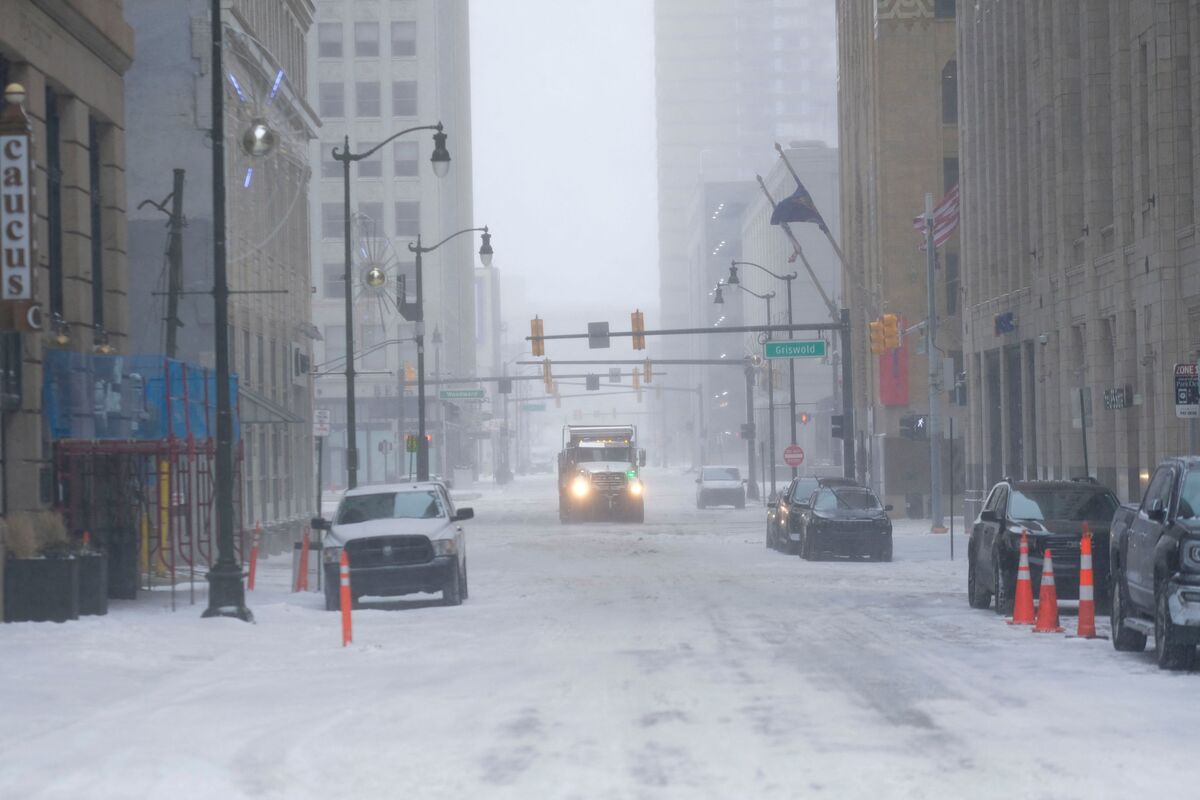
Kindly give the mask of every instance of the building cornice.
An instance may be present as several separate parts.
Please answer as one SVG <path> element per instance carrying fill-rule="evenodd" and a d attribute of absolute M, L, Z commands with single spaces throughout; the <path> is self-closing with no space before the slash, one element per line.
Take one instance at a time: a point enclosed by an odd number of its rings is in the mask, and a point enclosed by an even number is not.
<path fill-rule="evenodd" d="M 117 73 L 124 74 L 130 67 L 135 53 L 133 29 L 124 21 L 120 4 L 111 0 L 29 0 L 33 5 L 80 42 Z M 105 16 L 94 10 L 89 13 L 79 9 L 84 2 L 89 6 L 98 6 L 109 13 Z M 103 28 L 97 21 L 103 16 L 110 20 Z"/>

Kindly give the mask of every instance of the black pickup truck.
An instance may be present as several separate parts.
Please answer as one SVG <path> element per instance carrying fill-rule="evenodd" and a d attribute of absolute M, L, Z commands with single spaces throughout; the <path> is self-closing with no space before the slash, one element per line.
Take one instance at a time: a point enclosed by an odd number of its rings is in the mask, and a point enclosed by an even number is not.
<path fill-rule="evenodd" d="M 1154 636 L 1156 661 L 1162 669 L 1187 669 L 1192 663 L 1200 636 L 1200 456 L 1165 459 L 1156 469 L 1139 504 L 1124 504 L 1113 516 L 1110 538 L 1110 570 L 1113 600 L 1111 608 L 1112 642 L 1117 651 L 1143 651 L 1149 634 Z"/>

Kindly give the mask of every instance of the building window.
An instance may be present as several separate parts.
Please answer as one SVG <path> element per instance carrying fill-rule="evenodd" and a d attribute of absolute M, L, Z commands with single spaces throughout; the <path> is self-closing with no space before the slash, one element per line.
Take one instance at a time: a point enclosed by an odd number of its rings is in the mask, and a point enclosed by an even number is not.
<path fill-rule="evenodd" d="M 323 295 L 328 299 L 340 299 L 345 297 L 345 265 L 341 263 L 325 263 L 322 268 L 323 272 Z"/>
<path fill-rule="evenodd" d="M 104 281 L 103 258 L 103 203 L 101 189 L 101 169 L 100 142 L 101 136 L 99 124 L 94 117 L 89 117 L 88 128 L 89 148 L 91 234 L 92 300 L 92 320 L 94 325 L 104 326 Z"/>
<path fill-rule="evenodd" d="M 360 58 L 379 57 L 379 28 L 377 22 L 356 22 L 354 26 L 355 42 L 355 56 Z"/>
<path fill-rule="evenodd" d="M 341 22 L 324 22 L 318 24 L 318 57 L 325 58 L 339 58 L 343 56 L 342 26 Z"/>
<path fill-rule="evenodd" d="M 410 57 L 416 55 L 416 21 L 392 21 L 391 26 L 391 57 Z"/>
<path fill-rule="evenodd" d="M 345 113 L 344 102 L 344 88 L 341 82 L 320 82 L 318 89 L 318 108 L 321 118 L 343 118 Z"/>
<path fill-rule="evenodd" d="M 414 177 L 418 175 L 419 144 L 415 142 L 397 142 L 394 146 L 394 177 Z"/>
<path fill-rule="evenodd" d="M 341 162 L 333 158 L 332 151 L 336 146 L 340 151 L 342 144 L 325 143 L 321 145 L 321 177 L 329 179 L 336 178 L 341 178 L 343 175 L 343 166 Z"/>
<path fill-rule="evenodd" d="M 64 311 L 63 249 L 62 245 L 63 227 L 61 194 L 62 176 L 60 137 L 60 120 L 57 95 L 48 86 L 45 93 L 46 117 L 46 151 L 48 190 L 47 207 L 49 234 L 48 250 L 49 268 L 49 291 L 50 311 L 60 313 Z"/>
<path fill-rule="evenodd" d="M 373 223 L 372 228 L 375 236 L 383 236 L 383 202 L 360 202 L 358 205 L 358 213 L 364 216 Z"/>
<path fill-rule="evenodd" d="M 941 73 L 942 91 L 942 119 L 944 124 L 956 124 L 958 120 L 957 87 L 957 66 L 956 61 L 952 60 L 946 64 Z"/>
<path fill-rule="evenodd" d="M 346 352 L 345 325 L 327 325 L 324 329 L 324 337 L 326 366 L 333 361 L 345 358 Z"/>
<path fill-rule="evenodd" d="M 934 14 L 935 18 L 944 19 L 953 19 L 956 15 L 956 0 L 935 0 Z"/>
<path fill-rule="evenodd" d="M 378 82 L 360 82 L 355 83 L 356 99 L 356 115 L 361 118 L 377 118 L 381 116 L 381 107 L 380 86 Z"/>
<path fill-rule="evenodd" d="M 382 178 L 382 152 L 376 152 L 370 157 L 363 159 L 358 162 L 358 178 Z M 373 142 L 362 142 L 359 144 L 360 152 L 368 152 L 379 143 Z"/>
<path fill-rule="evenodd" d="M 395 206 L 395 235 L 399 237 L 407 236 L 414 237 L 419 235 L 420 211 L 420 205 L 418 201 L 396 201 Z"/>
<path fill-rule="evenodd" d="M 322 203 L 321 207 L 322 215 L 322 237 L 326 239 L 343 239 L 345 220 L 343 203 Z"/>
<path fill-rule="evenodd" d="M 947 157 L 943 159 L 943 193 L 947 193 L 957 185 L 959 181 L 959 159 L 956 157 Z"/>
<path fill-rule="evenodd" d="M 415 81 L 397 81 L 392 84 L 393 116 L 402 117 L 400 116 L 412 117 L 417 115 L 417 86 Z"/>

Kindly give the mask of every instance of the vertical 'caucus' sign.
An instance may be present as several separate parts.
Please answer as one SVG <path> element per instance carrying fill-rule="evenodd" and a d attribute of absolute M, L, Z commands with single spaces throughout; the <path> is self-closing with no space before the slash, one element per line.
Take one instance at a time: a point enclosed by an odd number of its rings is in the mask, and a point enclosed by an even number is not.
<path fill-rule="evenodd" d="M 0 296 L 5 300 L 23 300 L 32 298 L 32 276 L 31 177 L 30 140 L 27 134 L 0 134 L 0 282 L 2 289 Z"/>

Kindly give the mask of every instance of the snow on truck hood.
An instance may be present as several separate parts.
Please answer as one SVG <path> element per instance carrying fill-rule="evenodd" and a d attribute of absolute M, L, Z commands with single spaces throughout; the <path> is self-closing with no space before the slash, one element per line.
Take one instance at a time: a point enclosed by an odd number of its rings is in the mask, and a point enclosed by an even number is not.
<path fill-rule="evenodd" d="M 453 538 L 455 529 L 446 517 L 427 519 L 379 519 L 358 523 L 334 525 L 326 540 L 327 544 L 338 546 L 348 541 L 380 536 L 419 535 L 425 536 L 432 540 Z"/>

